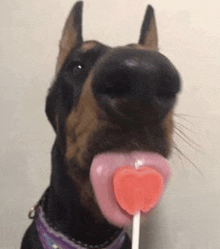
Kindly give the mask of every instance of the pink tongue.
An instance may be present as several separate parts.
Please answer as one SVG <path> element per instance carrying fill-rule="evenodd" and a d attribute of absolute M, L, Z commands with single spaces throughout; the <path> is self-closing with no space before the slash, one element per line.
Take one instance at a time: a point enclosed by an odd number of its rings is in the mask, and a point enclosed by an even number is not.
<path fill-rule="evenodd" d="M 108 153 L 97 155 L 93 160 L 90 171 L 90 175 L 91 181 L 95 194 L 98 204 L 103 214 L 108 221 L 113 224 L 119 227 L 127 226 L 132 223 L 132 216 L 123 210 L 119 205 L 115 197 L 113 185 L 113 176 L 115 171 L 121 166 L 131 166 L 136 168 L 140 168 L 142 166 L 146 166 L 155 170 L 161 174 L 163 178 L 164 183 L 162 193 L 163 193 L 170 174 L 170 170 L 166 159 L 158 154 L 149 152 L 133 152 L 129 154 L 115 153 Z M 147 215 L 156 205 L 150 209 L 150 210 L 143 214 L 145 218 Z"/>

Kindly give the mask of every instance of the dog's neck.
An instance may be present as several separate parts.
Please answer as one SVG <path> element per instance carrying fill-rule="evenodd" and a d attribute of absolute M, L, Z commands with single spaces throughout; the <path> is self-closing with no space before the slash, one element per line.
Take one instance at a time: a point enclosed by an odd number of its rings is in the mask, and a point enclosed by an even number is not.
<path fill-rule="evenodd" d="M 73 181 L 66 173 L 63 154 L 59 150 L 55 142 L 52 152 L 52 171 L 50 187 L 48 194 L 45 199 L 43 207 L 45 214 L 46 218 L 52 226 L 62 233 L 69 237 L 81 242 L 92 245 L 96 245 L 101 244 L 112 237 L 119 229 L 113 226 L 106 222 L 101 224 L 97 224 L 94 219 L 91 213 L 84 207 L 80 203 L 80 201 Z"/>

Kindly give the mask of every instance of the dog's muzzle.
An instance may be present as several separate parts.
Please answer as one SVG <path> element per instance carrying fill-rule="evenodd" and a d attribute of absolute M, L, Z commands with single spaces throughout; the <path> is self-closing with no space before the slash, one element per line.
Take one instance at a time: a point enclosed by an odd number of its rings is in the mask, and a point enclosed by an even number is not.
<path fill-rule="evenodd" d="M 180 89 L 180 81 L 178 73 L 176 69 L 166 57 L 155 51 L 149 51 L 142 49 L 136 49 L 128 47 L 126 48 L 117 48 L 111 51 L 98 61 L 95 68 L 92 86 L 93 93 L 99 105 L 109 114 L 117 120 L 121 118 L 127 121 L 138 123 L 142 123 L 146 120 L 148 122 L 156 119 L 162 120 L 172 108 L 175 102 L 176 96 Z"/>

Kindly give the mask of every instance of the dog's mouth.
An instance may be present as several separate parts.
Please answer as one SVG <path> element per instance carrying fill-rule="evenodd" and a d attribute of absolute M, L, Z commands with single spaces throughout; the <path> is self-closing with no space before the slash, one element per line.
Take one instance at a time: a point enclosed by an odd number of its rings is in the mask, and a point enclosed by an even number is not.
<path fill-rule="evenodd" d="M 163 188 L 162 192 L 164 192 L 165 186 L 169 177 L 170 173 L 169 167 L 166 159 L 170 152 L 171 143 L 165 133 L 162 122 L 154 125 L 149 125 L 145 128 L 141 127 L 134 129 L 131 127 L 119 126 L 115 124 L 110 126 L 108 122 L 108 126 L 103 125 L 103 128 L 88 136 L 82 155 L 81 167 L 75 170 L 79 169 L 79 174 L 71 173 L 71 175 L 75 175 L 74 180 L 78 182 L 82 177 L 84 184 L 79 183 L 79 188 L 82 204 L 91 210 L 91 202 L 94 207 L 93 212 L 95 218 L 97 213 L 99 220 L 100 211 L 106 220 L 110 223 L 118 227 L 122 227 L 130 225 L 132 222 L 132 216 L 121 208 L 116 199 L 113 189 L 113 176 L 115 171 L 121 166 L 129 166 L 134 167 L 138 165 L 141 166 L 146 166 L 155 169 L 163 178 Z M 152 209 L 156 207 L 157 202 L 146 212 L 142 216 L 144 219 Z M 88 189 L 92 187 L 93 193 Z M 81 176 L 77 179 L 76 175 Z M 162 194 L 158 200 L 161 200 Z M 80 190 L 82 187 L 83 191 Z"/>
<path fill-rule="evenodd" d="M 138 124 L 122 120 L 116 121 L 107 115 L 98 112 L 92 115 L 84 113 L 84 125 L 79 128 L 72 124 L 74 120 L 70 118 L 67 127 L 70 127 L 68 131 L 67 149 L 66 158 L 69 163 L 69 174 L 73 179 L 78 187 L 81 204 L 93 213 L 94 218 L 97 218 L 97 221 L 103 221 L 103 216 L 110 223 L 118 227 L 129 226 L 132 221 L 132 216 L 127 213 L 121 208 L 116 200 L 113 189 L 113 185 L 112 181 L 115 170 L 124 165 L 133 167 L 139 163 L 145 166 L 153 168 L 161 174 L 164 183 L 163 192 L 170 172 L 168 164 L 165 158 L 169 155 L 172 142 L 171 136 L 172 132 L 172 111 L 162 120 L 150 118 L 144 122 Z M 70 163 L 75 160 L 79 167 L 72 167 Z M 156 205 L 155 203 L 144 215 L 145 217 Z M 88 128 L 89 132 L 85 132 Z"/>
<path fill-rule="evenodd" d="M 119 227 L 122 227 L 130 225 L 132 221 L 132 216 L 122 209 L 118 203 L 114 194 L 113 179 L 114 172 L 121 166 L 126 166 L 137 167 L 146 166 L 155 170 L 160 173 L 163 178 L 163 188 L 162 193 L 163 193 L 170 174 L 170 171 L 167 160 L 162 156 L 157 153 L 149 152 L 142 152 L 120 153 L 110 153 L 103 153 L 95 156 L 92 162 L 90 173 L 90 177 L 92 185 L 96 198 L 97 202 L 102 213 L 105 217 L 110 223 Z M 152 209 L 155 208 L 158 202 L 153 204 L 147 212 L 143 213 L 142 217 L 145 218 Z M 162 195 L 161 193 L 159 200 L 161 199 Z"/>

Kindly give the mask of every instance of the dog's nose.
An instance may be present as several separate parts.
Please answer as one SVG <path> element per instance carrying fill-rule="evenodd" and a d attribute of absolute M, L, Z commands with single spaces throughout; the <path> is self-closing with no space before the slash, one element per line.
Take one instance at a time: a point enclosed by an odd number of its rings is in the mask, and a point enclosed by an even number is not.
<path fill-rule="evenodd" d="M 166 57 L 159 53 L 154 51 L 150 51 L 133 49 L 119 49 L 119 48 L 105 56 L 97 65 L 94 75 L 92 87 L 94 95 L 100 105 L 113 112 L 118 113 L 126 117 L 137 117 L 137 113 L 144 114 L 148 108 L 153 108 L 160 117 L 164 117 L 171 109 L 175 101 L 175 97 L 180 89 L 180 81 L 178 73 L 176 69 Z"/>

